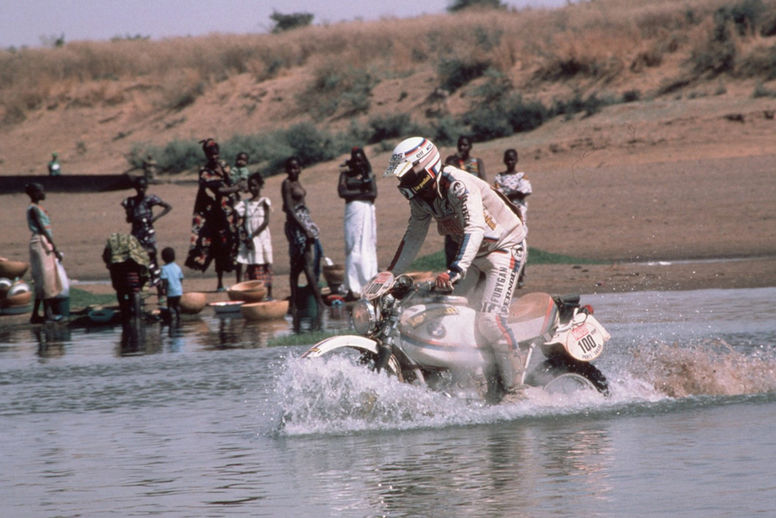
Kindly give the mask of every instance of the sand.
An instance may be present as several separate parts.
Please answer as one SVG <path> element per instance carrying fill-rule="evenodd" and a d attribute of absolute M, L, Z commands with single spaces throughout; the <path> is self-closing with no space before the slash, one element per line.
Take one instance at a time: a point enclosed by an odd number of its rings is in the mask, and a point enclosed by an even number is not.
<path fill-rule="evenodd" d="M 776 142 L 773 136 L 776 122 L 765 114 L 776 107 L 776 99 L 699 99 L 649 101 L 613 106 L 592 117 L 553 121 L 532 132 L 475 145 L 472 154 L 484 158 L 490 179 L 500 169 L 503 150 L 512 146 L 521 153 L 518 168 L 527 172 L 535 192 L 529 199 L 529 247 L 596 262 L 591 264 L 532 265 L 529 261 L 526 291 L 581 293 L 776 286 Z M 50 214 L 54 235 L 70 277 L 80 282 L 79 287 L 97 292 L 109 291 L 107 272 L 99 256 L 109 233 L 130 230 L 119 204 L 132 190 L 97 193 L 50 193 L 44 204 Z M 336 262 L 344 262 L 342 221 L 345 203 L 336 196 L 337 160 L 304 169 L 301 177 L 314 220 L 321 226 L 324 252 Z M 182 265 L 188 248 L 191 216 L 196 187 L 193 176 L 177 176 L 148 188 L 173 206 L 173 212 L 156 223 L 159 246 L 174 246 Z M 378 256 L 381 267 L 388 264 L 405 228 L 409 208 L 395 188 L 392 178 L 378 179 Z M 23 217 L 29 199 L 23 194 L 0 194 L 0 256 L 26 260 L 29 234 Z M 271 224 L 274 251 L 275 295 L 279 298 L 288 295 L 288 262 L 280 194 L 281 175 L 268 178 L 263 193 L 273 201 Z M 184 290 L 213 292 L 217 283 L 212 269 L 204 274 L 184 268 Z M 379 175 L 385 167 L 389 153 L 368 149 L 368 156 Z M 422 254 L 441 250 L 442 239 L 431 229 Z M 743 123 L 726 116 L 731 113 L 742 113 Z M 224 294 L 208 293 L 211 300 L 226 298 Z M 227 275 L 227 283 L 234 283 L 234 275 Z"/>

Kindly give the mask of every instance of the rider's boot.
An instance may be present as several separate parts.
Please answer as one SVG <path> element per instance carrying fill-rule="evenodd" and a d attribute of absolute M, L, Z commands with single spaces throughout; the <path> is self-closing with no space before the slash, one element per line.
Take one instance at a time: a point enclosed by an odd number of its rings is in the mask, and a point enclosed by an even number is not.
<path fill-rule="evenodd" d="M 502 400 L 507 402 L 519 400 L 524 398 L 523 392 L 524 386 L 522 383 L 524 368 L 524 360 L 519 350 L 512 351 L 507 343 L 500 343 L 494 349 L 494 358 L 499 381 L 503 389 L 503 395 Z"/>
<path fill-rule="evenodd" d="M 486 393 L 483 396 L 487 404 L 498 404 L 503 396 L 504 390 L 500 382 L 497 369 L 495 364 L 491 365 L 487 365 L 483 370 L 483 374 L 487 385 Z"/>

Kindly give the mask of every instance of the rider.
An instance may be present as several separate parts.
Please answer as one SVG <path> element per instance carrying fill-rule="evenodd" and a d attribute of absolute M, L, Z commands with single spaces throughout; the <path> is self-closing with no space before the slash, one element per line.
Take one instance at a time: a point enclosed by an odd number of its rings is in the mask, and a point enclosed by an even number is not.
<path fill-rule="evenodd" d="M 432 218 L 436 220 L 439 232 L 452 238 L 457 243 L 457 251 L 447 271 L 436 276 L 437 289 L 453 290 L 453 285 L 459 283 L 458 290 L 464 291 L 473 287 L 483 276 L 481 301 L 478 308 L 477 330 L 484 344 L 492 349 L 496 360 L 496 372 L 486 373 L 490 381 L 498 381 L 506 393 L 517 391 L 523 367 L 517 343 L 506 324 L 510 305 L 519 274 L 524 262 L 526 230 L 513 205 L 501 194 L 484 181 L 452 165 L 443 166 L 438 149 L 430 140 L 422 137 L 412 137 L 404 140 L 396 146 L 385 174 L 397 177 L 399 191 L 410 201 L 411 214 L 406 231 L 388 270 L 398 274 L 405 270 L 418 252 L 425 238 Z"/>

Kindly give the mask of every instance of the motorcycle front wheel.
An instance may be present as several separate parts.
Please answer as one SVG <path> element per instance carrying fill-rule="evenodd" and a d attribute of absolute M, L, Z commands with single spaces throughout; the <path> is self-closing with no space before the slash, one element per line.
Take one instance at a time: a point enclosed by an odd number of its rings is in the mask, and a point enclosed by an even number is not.
<path fill-rule="evenodd" d="M 330 337 L 318 343 L 302 354 L 302 358 L 316 358 L 335 354 L 353 358 L 353 361 L 374 370 L 378 355 L 378 348 L 376 342 L 370 339 L 356 335 Z M 389 374 L 396 377 L 399 381 L 404 382 L 401 366 L 396 356 L 392 354 L 386 364 L 385 369 Z"/>

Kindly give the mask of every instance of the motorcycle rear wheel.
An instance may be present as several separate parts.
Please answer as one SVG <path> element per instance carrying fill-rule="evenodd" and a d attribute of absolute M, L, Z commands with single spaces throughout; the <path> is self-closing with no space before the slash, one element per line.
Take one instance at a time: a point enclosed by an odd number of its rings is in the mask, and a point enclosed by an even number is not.
<path fill-rule="evenodd" d="M 547 391 L 553 393 L 568 393 L 577 390 L 595 390 L 605 396 L 609 395 L 608 381 L 598 368 L 590 363 L 582 362 L 570 358 L 556 357 L 544 361 L 531 376 L 530 384 L 541 386 Z"/>

